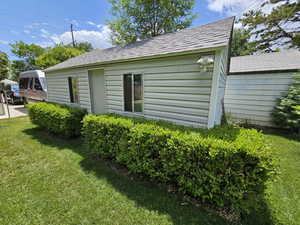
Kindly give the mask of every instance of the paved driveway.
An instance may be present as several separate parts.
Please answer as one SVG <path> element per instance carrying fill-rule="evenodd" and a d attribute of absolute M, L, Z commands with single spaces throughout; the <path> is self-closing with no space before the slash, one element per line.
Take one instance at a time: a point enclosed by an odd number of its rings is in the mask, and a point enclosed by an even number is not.
<path fill-rule="evenodd" d="M 21 116 L 25 116 L 28 115 L 27 109 L 23 106 L 25 105 L 8 105 L 9 107 L 10 117 L 12 118 Z M 0 115 L 0 119 L 2 119 L 9 118 L 7 109 L 7 105 L 5 103 L 4 107 L 5 111 L 5 115 Z"/>

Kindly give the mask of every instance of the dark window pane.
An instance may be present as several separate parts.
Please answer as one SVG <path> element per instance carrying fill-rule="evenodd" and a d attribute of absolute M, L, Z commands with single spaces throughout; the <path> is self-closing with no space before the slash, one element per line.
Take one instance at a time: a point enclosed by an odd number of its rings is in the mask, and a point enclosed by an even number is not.
<path fill-rule="evenodd" d="M 38 78 L 35 78 L 34 87 L 36 90 L 42 90 L 42 87 L 40 82 Z"/>
<path fill-rule="evenodd" d="M 29 79 L 27 78 L 21 78 L 19 83 L 20 89 L 27 89 L 28 87 L 28 83 Z"/>
<path fill-rule="evenodd" d="M 33 89 L 33 78 L 29 78 L 29 87 L 27 88 L 32 89 Z"/>
<path fill-rule="evenodd" d="M 125 74 L 124 77 L 123 81 L 124 93 L 124 110 L 127 111 L 132 112 L 132 75 L 130 74 Z"/>
<path fill-rule="evenodd" d="M 74 103 L 79 103 L 79 85 L 78 78 L 72 78 L 72 86 L 74 99 Z"/>
<path fill-rule="evenodd" d="M 70 77 L 69 76 L 68 81 L 69 88 L 70 102 L 73 103 L 74 101 L 73 91 L 72 82 L 72 78 Z"/>
<path fill-rule="evenodd" d="M 134 75 L 134 112 L 143 112 L 143 88 L 142 79 L 142 75 Z"/>
<path fill-rule="evenodd" d="M 79 103 L 79 87 L 78 78 L 69 77 L 68 80 L 69 90 L 70 98 L 70 102 L 73 103 Z"/>

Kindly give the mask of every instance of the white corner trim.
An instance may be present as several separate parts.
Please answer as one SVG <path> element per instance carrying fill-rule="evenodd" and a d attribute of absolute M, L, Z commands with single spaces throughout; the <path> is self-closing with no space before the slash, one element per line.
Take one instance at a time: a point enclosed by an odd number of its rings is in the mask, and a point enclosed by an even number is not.
<path fill-rule="evenodd" d="M 215 57 L 214 70 L 213 75 L 211 91 L 210 102 L 209 111 L 207 128 L 209 129 L 214 127 L 215 123 L 216 112 L 217 108 L 218 100 L 218 95 L 219 79 L 220 75 L 221 57 L 221 50 L 217 51 L 216 50 Z"/>

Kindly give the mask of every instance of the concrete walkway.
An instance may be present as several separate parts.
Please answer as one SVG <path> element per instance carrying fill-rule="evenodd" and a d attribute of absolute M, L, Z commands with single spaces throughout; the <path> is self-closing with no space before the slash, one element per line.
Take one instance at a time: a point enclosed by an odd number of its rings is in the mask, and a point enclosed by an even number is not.
<path fill-rule="evenodd" d="M 24 116 L 28 115 L 27 109 L 23 106 L 25 105 L 10 105 L 9 103 L 8 107 L 9 105 L 10 117 L 12 118 L 17 117 Z M 7 105 L 5 104 L 4 103 L 5 115 L 0 115 L 0 119 L 4 119 L 9 118 L 7 110 Z"/>

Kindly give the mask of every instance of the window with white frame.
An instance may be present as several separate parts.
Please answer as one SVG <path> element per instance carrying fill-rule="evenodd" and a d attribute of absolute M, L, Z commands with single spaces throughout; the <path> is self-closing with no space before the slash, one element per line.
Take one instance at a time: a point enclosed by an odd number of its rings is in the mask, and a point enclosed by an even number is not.
<path fill-rule="evenodd" d="M 144 102 L 143 97 L 143 85 L 142 74 L 124 74 L 123 77 L 123 87 L 124 93 L 123 91 L 124 99 L 124 111 L 142 113 L 143 111 L 143 106 Z"/>
<path fill-rule="evenodd" d="M 68 77 L 69 93 L 70 98 L 70 102 L 73 103 L 79 104 L 79 83 L 78 78 L 74 77 Z"/>

